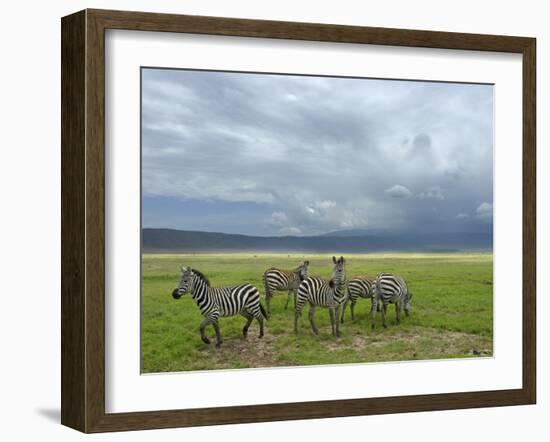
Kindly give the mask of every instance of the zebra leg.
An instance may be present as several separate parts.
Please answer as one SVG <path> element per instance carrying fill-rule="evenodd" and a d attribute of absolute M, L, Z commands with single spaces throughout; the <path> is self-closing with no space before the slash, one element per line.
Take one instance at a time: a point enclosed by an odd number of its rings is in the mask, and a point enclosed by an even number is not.
<path fill-rule="evenodd" d="M 402 303 L 401 301 L 397 301 L 395 306 L 396 312 L 396 323 L 399 324 L 400 324 L 401 320 L 401 313 Z"/>
<path fill-rule="evenodd" d="M 294 330 L 296 334 L 297 332 L 298 334 L 298 323 L 302 313 L 303 308 L 306 302 L 306 299 L 302 297 L 301 299 L 298 295 L 296 295 L 297 299 L 295 310 Z"/>
<path fill-rule="evenodd" d="M 206 335 L 205 330 L 206 327 L 212 323 L 212 320 L 209 318 L 205 318 L 201 323 L 199 328 L 201 336 L 201 340 L 206 344 L 210 344 L 210 341 Z"/>
<path fill-rule="evenodd" d="M 261 305 L 260 303 L 258 308 L 252 309 L 247 311 L 246 314 L 249 319 L 246 326 L 245 326 L 248 331 L 248 327 L 255 317 L 258 322 L 260 327 L 260 331 L 259 338 L 262 338 L 264 335 L 264 317 L 261 310 Z M 244 334 L 244 330 L 243 328 L 243 332 Z"/>
<path fill-rule="evenodd" d="M 264 335 L 264 321 L 262 315 L 260 315 L 256 317 L 256 318 L 258 322 L 260 327 L 260 331 L 259 338 L 262 338 Z"/>
<path fill-rule="evenodd" d="M 338 319 L 340 315 L 340 306 L 337 306 L 335 310 L 335 327 L 336 337 L 340 337 L 340 334 L 339 323 Z"/>
<path fill-rule="evenodd" d="M 355 299 L 351 301 L 350 309 L 351 311 L 351 317 L 352 321 L 355 321 L 355 315 L 354 313 L 355 307 L 357 300 Z"/>
<path fill-rule="evenodd" d="M 331 330 L 332 336 L 334 336 L 336 335 L 335 322 L 335 311 L 333 308 L 329 307 L 329 312 L 331 324 Z"/>
<path fill-rule="evenodd" d="M 343 305 L 340 317 L 340 321 L 343 325 L 344 321 L 345 311 L 347 306 L 348 300 L 349 299 L 346 299 Z"/>
<path fill-rule="evenodd" d="M 270 300 L 271 296 L 270 288 L 266 277 L 264 273 L 263 282 L 264 282 L 265 296 L 267 315 L 267 317 L 271 316 Z"/>
<path fill-rule="evenodd" d="M 216 334 L 216 348 L 219 348 L 223 342 L 219 325 L 217 320 L 212 324 L 215 330 Z"/>
<path fill-rule="evenodd" d="M 271 310 L 270 303 L 272 295 L 267 292 L 266 293 L 266 298 L 265 296 L 266 304 L 266 308 L 268 316 L 269 318 L 271 315 Z"/>
<path fill-rule="evenodd" d="M 288 290 L 287 301 L 286 299 L 285 307 L 284 307 L 286 311 L 288 309 L 288 305 L 290 301 L 292 294 L 292 290 Z"/>
<path fill-rule="evenodd" d="M 298 323 L 301 316 L 302 310 L 302 306 L 298 305 L 295 309 L 294 327 L 294 331 L 297 335 L 298 331 Z"/>
<path fill-rule="evenodd" d="M 254 316 L 247 312 L 248 313 L 242 313 L 242 314 L 247 320 L 246 324 L 245 325 L 242 330 L 243 337 L 246 338 L 248 333 L 248 330 L 254 318 Z"/>
<path fill-rule="evenodd" d="M 384 302 L 382 303 L 381 314 L 382 320 L 382 324 L 384 328 L 387 328 L 386 319 L 387 308 L 387 304 Z"/>
<path fill-rule="evenodd" d="M 309 320 L 314 334 L 318 335 L 319 333 L 314 321 L 315 306 L 312 304 L 310 304 L 309 316 Z"/>
<path fill-rule="evenodd" d="M 376 312 L 379 311 L 379 303 L 377 298 L 375 297 L 373 297 L 371 305 L 371 329 L 374 329 L 375 327 Z"/>

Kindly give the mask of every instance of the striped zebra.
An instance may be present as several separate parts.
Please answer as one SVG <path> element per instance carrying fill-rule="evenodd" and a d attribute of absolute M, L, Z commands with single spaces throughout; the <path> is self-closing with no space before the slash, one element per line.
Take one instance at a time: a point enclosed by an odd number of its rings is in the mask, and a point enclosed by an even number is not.
<path fill-rule="evenodd" d="M 389 273 L 379 273 L 373 284 L 374 288 L 373 305 L 371 309 L 371 327 L 375 328 L 375 318 L 377 306 L 382 303 L 381 313 L 383 326 L 387 328 L 386 317 L 387 305 L 392 303 L 395 304 L 396 314 L 396 323 L 400 323 L 402 310 L 404 310 L 407 317 L 409 317 L 412 294 L 409 290 L 407 284 L 402 277 Z"/>
<path fill-rule="evenodd" d="M 270 301 L 273 296 L 275 291 L 279 290 L 288 292 L 287 300 L 285 306 L 287 310 L 290 299 L 294 294 L 294 308 L 296 305 L 296 292 L 300 284 L 308 275 L 309 261 L 305 261 L 293 270 L 283 270 L 275 268 L 270 268 L 264 272 L 263 277 L 267 310 L 268 314 L 271 315 Z"/>
<path fill-rule="evenodd" d="M 260 326 L 260 339 L 264 334 L 264 326 L 263 319 L 267 317 L 265 310 L 261 304 L 259 290 L 255 287 L 248 283 L 227 287 L 212 288 L 207 278 L 199 271 L 183 265 L 181 269 L 182 275 L 179 283 L 171 295 L 176 299 L 189 292 L 199 308 L 204 319 L 200 325 L 201 338 L 204 343 L 209 344 L 209 340 L 205 333 L 205 329 L 208 325 L 212 325 L 216 333 L 216 348 L 223 343 L 218 321 L 220 317 L 234 316 L 240 314 L 245 317 L 247 321 L 242 331 L 244 337 L 247 337 L 249 326 L 255 317 Z"/>
<path fill-rule="evenodd" d="M 337 260 L 333 257 L 334 266 L 331 279 L 328 281 L 318 277 L 309 277 L 304 280 L 298 288 L 294 327 L 296 334 L 298 331 L 298 321 L 301 316 L 302 311 L 306 302 L 310 304 L 309 315 L 309 320 L 314 333 L 318 335 L 318 330 L 314 322 L 314 313 L 317 306 L 328 308 L 330 313 L 332 332 L 332 336 L 340 336 L 339 326 L 340 308 L 347 298 L 346 287 L 345 260 L 342 256 Z"/>
<path fill-rule="evenodd" d="M 354 311 L 356 302 L 360 298 L 370 299 L 373 300 L 374 289 L 373 285 L 374 279 L 366 276 L 357 276 L 349 280 L 348 285 L 348 296 L 342 307 L 341 323 L 344 323 L 345 311 L 348 303 L 351 302 L 350 308 L 351 312 L 351 320 L 354 321 L 355 317 Z M 372 307 L 372 301 L 371 303 L 371 309 Z"/>

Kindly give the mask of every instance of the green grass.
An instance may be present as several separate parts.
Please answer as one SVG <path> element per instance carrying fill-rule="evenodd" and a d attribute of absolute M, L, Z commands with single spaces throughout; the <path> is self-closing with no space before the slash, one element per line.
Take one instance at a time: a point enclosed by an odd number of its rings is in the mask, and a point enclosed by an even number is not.
<path fill-rule="evenodd" d="M 330 255 L 247 254 L 144 255 L 142 287 L 142 369 L 144 373 L 174 371 L 367 362 L 468 357 L 493 355 L 493 310 L 492 283 L 493 263 L 491 254 L 392 254 L 346 255 L 348 278 L 355 275 L 374 275 L 381 271 L 398 273 L 406 279 L 414 295 L 409 319 L 404 317 L 400 325 L 395 325 L 395 311 L 392 305 L 388 310 L 388 329 L 382 329 L 378 314 L 376 328 L 371 331 L 369 316 L 370 300 L 359 299 L 355 311 L 357 320 L 351 321 L 348 306 L 345 323 L 341 327 L 342 336 L 334 339 L 330 333 L 329 315 L 327 309 L 317 309 L 315 318 L 320 332 L 318 337 L 312 333 L 307 317 L 307 306 L 302 316 L 298 336 L 293 333 L 294 309 L 283 310 L 287 294 L 279 291 L 271 301 L 272 315 L 266 323 L 265 338 L 258 339 L 259 326 L 253 322 L 246 340 L 240 335 L 245 319 L 241 316 L 219 319 L 224 342 L 221 349 L 202 343 L 197 329 L 203 317 L 189 294 L 176 301 L 171 295 L 179 280 L 181 264 L 190 265 L 206 274 L 214 287 L 245 282 L 253 283 L 263 295 L 262 274 L 269 267 L 291 268 L 304 259 L 310 259 L 310 275 L 329 277 L 332 267 Z M 213 329 L 208 328 L 207 335 L 214 337 Z"/>

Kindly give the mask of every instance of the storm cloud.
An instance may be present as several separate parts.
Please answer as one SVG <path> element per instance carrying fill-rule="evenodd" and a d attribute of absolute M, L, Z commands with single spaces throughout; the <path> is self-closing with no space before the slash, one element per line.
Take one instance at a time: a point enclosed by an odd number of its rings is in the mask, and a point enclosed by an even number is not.
<path fill-rule="evenodd" d="M 195 71 L 180 70 L 142 69 L 142 182 L 144 227 L 161 227 L 265 235 L 310 235 L 348 229 L 407 229 L 411 230 L 474 231 L 492 226 L 493 152 L 493 86 L 487 85 Z"/>

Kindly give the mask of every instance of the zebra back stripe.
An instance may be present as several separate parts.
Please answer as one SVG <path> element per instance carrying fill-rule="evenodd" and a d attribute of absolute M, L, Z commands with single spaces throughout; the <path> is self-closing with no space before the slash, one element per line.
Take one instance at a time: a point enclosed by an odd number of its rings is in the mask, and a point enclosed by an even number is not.
<path fill-rule="evenodd" d="M 256 317 L 262 316 L 260 304 L 260 293 L 257 288 L 248 283 L 241 284 L 236 286 L 222 287 L 210 287 L 207 282 L 203 279 L 197 273 L 193 273 L 194 280 L 194 284 L 192 296 L 204 317 L 217 316 L 232 316 L 237 315 L 245 311 Z"/>
<path fill-rule="evenodd" d="M 365 277 L 354 277 L 349 281 L 348 286 L 348 295 L 351 301 L 356 301 L 359 297 L 364 298 L 372 298 L 374 294 L 374 285 L 373 287 L 374 280 L 373 278 Z"/>
<path fill-rule="evenodd" d="M 408 288 L 406 282 L 400 276 L 387 273 L 380 273 L 377 277 L 375 283 L 376 298 L 385 304 L 392 303 L 399 301 L 408 299 Z"/>
<path fill-rule="evenodd" d="M 267 285 L 271 291 L 279 290 L 283 290 L 294 289 L 298 287 L 300 282 L 299 276 L 295 272 L 282 270 L 274 268 L 267 270 L 264 274 L 264 280 Z"/>
<path fill-rule="evenodd" d="M 293 270 L 284 270 L 276 268 L 271 268 L 265 271 L 263 277 L 266 290 L 266 295 L 271 295 L 271 292 L 278 290 L 296 290 L 300 284 L 301 280 L 307 276 L 309 261 L 305 261 Z"/>

